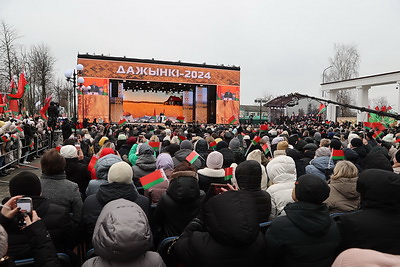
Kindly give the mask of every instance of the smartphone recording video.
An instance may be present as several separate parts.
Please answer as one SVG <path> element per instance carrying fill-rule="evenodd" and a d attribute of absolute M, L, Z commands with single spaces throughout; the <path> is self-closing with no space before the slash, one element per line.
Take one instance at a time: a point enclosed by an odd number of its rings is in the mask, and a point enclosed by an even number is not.
<path fill-rule="evenodd" d="M 30 213 L 32 212 L 32 199 L 29 197 L 24 197 L 17 200 L 17 207 L 19 207 L 21 211 L 21 212 L 25 212 Z"/>

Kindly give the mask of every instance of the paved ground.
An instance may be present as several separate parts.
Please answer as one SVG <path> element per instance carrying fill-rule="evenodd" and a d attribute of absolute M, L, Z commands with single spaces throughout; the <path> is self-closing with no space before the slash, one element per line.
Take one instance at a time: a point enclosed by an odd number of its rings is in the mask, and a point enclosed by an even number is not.
<path fill-rule="evenodd" d="M 39 167 L 39 169 L 34 169 L 29 167 L 23 166 L 21 166 L 13 171 L 11 171 L 11 174 L 7 176 L 3 177 L 0 177 L 0 201 L 5 197 L 9 196 L 9 192 L 8 181 L 17 174 L 21 172 L 22 171 L 29 171 L 33 172 L 40 177 L 41 173 L 40 166 L 40 158 L 33 160 L 32 163 L 30 165 L 37 167 Z"/>

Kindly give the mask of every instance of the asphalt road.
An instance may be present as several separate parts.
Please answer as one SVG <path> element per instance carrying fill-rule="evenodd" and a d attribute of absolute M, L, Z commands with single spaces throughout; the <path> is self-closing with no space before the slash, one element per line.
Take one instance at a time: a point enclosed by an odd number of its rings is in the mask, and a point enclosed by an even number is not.
<path fill-rule="evenodd" d="M 8 183 L 14 176 L 23 171 L 30 171 L 34 173 L 40 177 L 41 173 L 40 166 L 40 158 L 38 158 L 33 161 L 29 165 L 36 167 L 38 167 L 38 169 L 31 168 L 26 166 L 19 166 L 21 167 L 14 170 L 8 175 L 4 177 L 0 177 L 0 200 L 1 200 L 5 197 L 9 196 L 9 188 Z"/>

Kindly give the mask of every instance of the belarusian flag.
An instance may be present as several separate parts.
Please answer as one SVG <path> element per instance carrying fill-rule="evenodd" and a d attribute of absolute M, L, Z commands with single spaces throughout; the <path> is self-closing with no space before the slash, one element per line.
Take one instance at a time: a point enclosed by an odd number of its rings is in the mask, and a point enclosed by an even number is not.
<path fill-rule="evenodd" d="M 179 122 L 183 123 L 185 119 L 186 118 L 182 116 L 178 116 L 177 119 Z"/>
<path fill-rule="evenodd" d="M 18 120 L 22 120 L 23 118 L 22 114 L 19 114 L 17 117 Z"/>
<path fill-rule="evenodd" d="M 7 142 L 8 141 L 8 137 L 5 135 L 4 135 L 0 138 L 2 138 L 3 142 Z"/>
<path fill-rule="evenodd" d="M 155 151 L 159 151 L 160 145 L 161 147 L 161 142 L 149 142 L 149 144 L 148 142 L 149 146 L 151 146 Z"/>
<path fill-rule="evenodd" d="M 231 124 L 232 124 L 237 121 L 235 117 L 236 116 L 232 116 L 228 119 L 228 123 Z"/>
<path fill-rule="evenodd" d="M 158 170 L 140 178 L 140 181 L 142 185 L 145 190 L 166 180 L 166 177 L 164 172 L 163 169 L 160 169 Z"/>
<path fill-rule="evenodd" d="M 126 119 L 121 119 L 118 124 L 118 126 L 122 126 L 126 124 L 127 123 Z"/>
<path fill-rule="evenodd" d="M 17 140 L 17 135 L 16 134 L 12 134 L 11 137 L 13 140 Z"/>
<path fill-rule="evenodd" d="M 199 155 L 196 151 L 192 151 L 186 158 L 187 161 L 192 164 L 198 159 Z"/>
<path fill-rule="evenodd" d="M 261 137 L 259 136 L 255 136 L 253 140 L 252 141 L 253 145 L 257 145 L 261 139 Z"/>
<path fill-rule="evenodd" d="M 46 98 L 43 106 L 40 110 L 40 112 L 39 112 L 41 116 L 44 120 L 47 120 L 48 119 L 47 115 L 47 111 L 50 106 L 50 103 L 52 99 L 52 96 L 50 96 Z"/>
<path fill-rule="evenodd" d="M 225 175 L 224 180 L 228 180 L 232 179 L 233 175 L 233 167 L 229 167 L 224 169 L 225 171 Z"/>
<path fill-rule="evenodd" d="M 217 145 L 218 144 L 214 141 L 210 143 L 209 142 L 209 147 L 213 149 L 215 149 Z"/>
<path fill-rule="evenodd" d="M 344 160 L 345 158 L 344 151 L 340 149 L 338 150 L 334 149 L 332 152 L 332 159 L 335 160 Z"/>
<path fill-rule="evenodd" d="M 19 74 L 21 75 L 20 76 L 18 82 L 18 92 L 14 94 L 9 94 L 8 97 L 10 99 L 21 99 L 24 94 L 25 90 L 29 90 L 30 88 L 30 87 L 27 82 L 25 78 L 25 76 L 23 72 Z"/>
<path fill-rule="evenodd" d="M 268 125 L 264 124 L 260 126 L 260 132 L 267 132 L 268 130 Z"/>
<path fill-rule="evenodd" d="M 22 128 L 18 126 L 17 128 L 16 126 L 16 130 L 20 133 L 22 133 L 24 131 L 23 128 Z"/>
<path fill-rule="evenodd" d="M 33 139 L 29 145 L 30 148 L 33 148 L 35 143 L 34 143 Z"/>
<path fill-rule="evenodd" d="M 8 106 L 6 105 L 8 104 L 0 104 L 0 107 L 4 107 L 3 108 Z"/>
<path fill-rule="evenodd" d="M 379 130 L 378 130 L 373 134 L 373 138 L 375 138 L 379 137 L 384 133 Z"/>
<path fill-rule="evenodd" d="M 319 112 L 316 114 L 319 115 L 324 112 L 326 111 L 326 106 L 322 103 L 320 103 L 319 108 Z"/>
<path fill-rule="evenodd" d="M 178 138 L 181 142 L 182 141 L 186 140 L 186 137 L 184 136 L 178 136 Z"/>
<path fill-rule="evenodd" d="M 270 151 L 268 144 L 267 143 L 263 145 L 262 148 L 264 152 L 264 154 L 268 154 Z"/>
<path fill-rule="evenodd" d="M 8 115 L 12 115 L 12 111 L 10 110 L 6 110 L 8 111 L 3 112 Z"/>

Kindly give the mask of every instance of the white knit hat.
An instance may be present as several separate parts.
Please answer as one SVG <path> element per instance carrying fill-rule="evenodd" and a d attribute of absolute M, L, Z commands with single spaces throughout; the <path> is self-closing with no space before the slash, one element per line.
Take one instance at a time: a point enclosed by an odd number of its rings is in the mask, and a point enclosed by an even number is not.
<path fill-rule="evenodd" d="M 61 147 L 60 152 L 61 156 L 63 156 L 65 158 L 77 158 L 78 156 L 76 147 L 72 145 L 66 145 Z"/>
<path fill-rule="evenodd" d="M 115 182 L 116 183 L 121 183 L 132 184 L 133 171 L 131 166 L 127 163 L 123 161 L 115 163 L 111 166 L 108 172 L 108 182 L 111 183 Z"/>
<path fill-rule="evenodd" d="M 216 151 L 212 151 L 208 156 L 206 162 L 207 167 L 211 169 L 221 169 L 223 164 L 223 156 L 220 152 Z"/>

